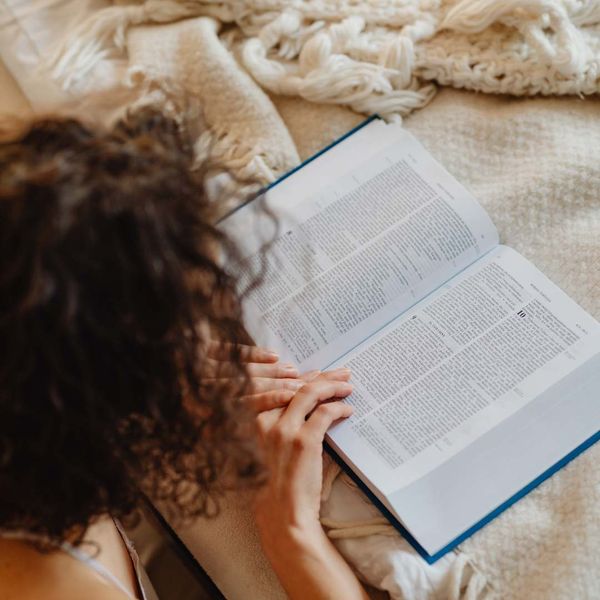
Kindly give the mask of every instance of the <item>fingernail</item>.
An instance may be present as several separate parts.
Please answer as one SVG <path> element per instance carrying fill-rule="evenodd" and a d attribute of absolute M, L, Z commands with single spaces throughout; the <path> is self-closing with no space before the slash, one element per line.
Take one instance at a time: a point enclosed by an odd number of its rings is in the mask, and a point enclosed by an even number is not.
<path fill-rule="evenodd" d="M 351 372 L 351 370 L 349 368 L 345 367 L 340 367 L 342 368 L 337 368 L 332 371 L 332 373 L 339 373 L 350 374 Z"/>
<path fill-rule="evenodd" d="M 265 350 L 265 354 L 270 358 L 278 359 L 279 357 L 278 353 L 274 351 L 270 350 Z"/>
<path fill-rule="evenodd" d="M 353 385 L 349 383 L 344 382 L 340 384 L 340 386 L 344 392 L 348 392 L 348 393 L 352 392 L 353 388 Z"/>

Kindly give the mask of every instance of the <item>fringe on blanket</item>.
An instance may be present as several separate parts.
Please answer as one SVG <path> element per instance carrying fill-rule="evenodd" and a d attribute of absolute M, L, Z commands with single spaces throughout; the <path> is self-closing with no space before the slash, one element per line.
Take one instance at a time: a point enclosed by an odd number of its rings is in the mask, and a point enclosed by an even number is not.
<path fill-rule="evenodd" d="M 593 0 L 365 0 L 361 2 L 310 0 L 147 0 L 142 4 L 114 6 L 98 11 L 69 34 L 49 60 L 53 75 L 68 89 L 87 76 L 99 61 L 124 50 L 126 28 L 143 23 L 166 23 L 193 16 L 209 16 L 238 27 L 225 34 L 230 42 L 241 44 L 243 64 L 259 84 L 274 93 L 299 96 L 311 101 L 346 105 L 359 112 L 404 115 L 426 104 L 435 92 L 434 82 L 493 93 L 528 94 L 592 94 L 600 91 L 600 2 Z"/>
<path fill-rule="evenodd" d="M 257 147 L 242 144 L 239 138 L 228 132 L 215 126 L 209 126 L 205 121 L 202 108 L 192 101 L 176 82 L 167 79 L 157 80 L 150 76 L 143 67 L 134 67 L 128 71 L 127 86 L 135 90 L 136 99 L 126 107 L 129 112 L 144 108 L 156 109 L 175 120 L 182 132 L 192 139 L 193 160 L 192 170 L 202 169 L 208 179 L 219 178 L 218 190 L 208 195 L 213 197 L 215 207 L 214 220 L 226 214 L 265 185 L 275 180 L 277 176 Z M 275 168 L 283 169 L 282 165 L 275 164 Z M 181 102 L 182 97 L 186 99 L 185 106 Z M 202 130 L 198 136 L 194 133 L 198 130 Z M 274 157 L 269 157 L 272 164 Z"/>

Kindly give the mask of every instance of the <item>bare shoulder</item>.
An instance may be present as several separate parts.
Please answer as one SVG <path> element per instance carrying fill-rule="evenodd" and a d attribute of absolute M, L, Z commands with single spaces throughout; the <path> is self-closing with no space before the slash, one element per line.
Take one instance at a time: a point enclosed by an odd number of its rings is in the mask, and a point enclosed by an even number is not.
<path fill-rule="evenodd" d="M 76 561 L 61 552 L 41 553 L 23 543 L 0 539 L 0 599 L 5 600 L 82 600 L 128 600 L 128 596 L 85 565 Z"/>
<path fill-rule="evenodd" d="M 22 582 L 15 585 L 7 585 L 5 581 L 0 581 L 0 597 L 4 600 L 80 600 L 84 598 L 87 600 L 130 600 L 129 596 L 125 595 L 123 592 L 107 583 L 101 582 L 96 585 L 87 585 L 83 587 L 76 585 L 66 584 L 52 587 L 42 586 L 40 581 L 35 583 L 29 582 Z"/>

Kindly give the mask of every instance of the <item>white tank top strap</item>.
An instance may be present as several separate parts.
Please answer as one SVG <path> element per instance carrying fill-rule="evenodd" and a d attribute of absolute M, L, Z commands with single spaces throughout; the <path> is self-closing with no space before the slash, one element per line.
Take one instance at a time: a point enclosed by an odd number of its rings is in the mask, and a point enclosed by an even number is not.
<path fill-rule="evenodd" d="M 65 541 L 55 546 L 75 559 L 83 563 L 107 581 L 115 586 L 131 600 L 138 600 L 127 589 L 120 580 L 116 577 L 98 561 L 78 548 Z M 141 600 L 158 600 L 158 598 L 133 546 L 119 522 L 115 520 L 115 525 L 121 536 L 131 559 L 140 592 L 142 596 Z M 48 540 L 42 536 L 22 531 L 4 531 L 0 530 L 0 537 L 6 539 L 10 539 L 35 543 L 48 543 Z"/>
<path fill-rule="evenodd" d="M 88 555 L 65 541 L 60 546 L 60 548 L 74 558 L 84 563 L 102 577 L 113 584 L 129 598 L 132 600 L 136 600 L 118 578 L 116 577 L 98 561 Z M 144 596 L 143 600 L 146 600 Z"/>

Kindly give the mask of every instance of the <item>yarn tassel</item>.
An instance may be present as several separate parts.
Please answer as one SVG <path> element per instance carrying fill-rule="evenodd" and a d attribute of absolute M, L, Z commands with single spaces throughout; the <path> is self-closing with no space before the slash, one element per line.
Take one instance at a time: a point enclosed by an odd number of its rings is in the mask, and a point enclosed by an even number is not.
<path fill-rule="evenodd" d="M 552 0 L 463 0 L 451 9 L 446 15 L 440 27 L 464 33 L 475 33 L 480 32 L 497 22 L 513 27 L 522 33 L 524 39 L 536 53 L 540 63 L 551 66 L 564 77 L 570 77 L 577 73 L 581 72 L 590 57 L 589 49 L 586 44 L 564 5 Z M 578 8 L 577 16 L 579 20 L 588 22 L 600 19 L 600 9 Z M 555 40 L 551 41 L 545 32 L 546 28 L 555 31 Z"/>
<path fill-rule="evenodd" d="M 410 37 L 400 35 L 390 43 L 381 45 L 378 51 L 379 62 L 370 62 L 349 57 L 352 48 L 368 46 L 364 19 L 356 15 L 326 29 L 320 29 L 313 35 L 306 37 L 302 15 L 297 11 L 285 11 L 263 27 L 259 34 L 245 43 L 242 54 L 244 65 L 262 86 L 277 94 L 296 95 L 313 102 L 344 104 L 359 112 L 388 116 L 393 113 L 406 114 L 427 103 L 434 93 L 434 86 L 429 84 L 413 89 L 414 46 Z M 305 40 L 300 49 L 297 64 L 284 63 L 268 57 L 278 47 L 291 37 Z M 423 35 L 428 29 L 414 29 L 413 36 Z"/>
<path fill-rule="evenodd" d="M 447 29 L 464 33 L 478 33 L 505 17 L 514 15 L 516 11 L 538 14 L 543 13 L 544 9 L 554 4 L 549 0 L 462 0 L 450 9 L 446 14 L 440 25 L 440 30 Z"/>
<path fill-rule="evenodd" d="M 570 16 L 573 23 L 578 26 L 583 26 L 596 25 L 600 24 L 600 3 L 596 0 L 587 1 L 573 0 L 568 0 L 565 4 L 566 9 Z"/>
<path fill-rule="evenodd" d="M 239 26 L 224 35 L 231 42 L 246 38 L 240 54 L 245 67 L 262 87 L 274 93 L 301 97 L 309 101 L 344 105 L 364 114 L 378 113 L 385 117 L 404 115 L 427 104 L 435 92 L 434 82 L 485 91 L 521 94 L 575 93 L 588 94 L 597 92 L 598 57 L 590 36 L 581 25 L 600 25 L 600 2 L 573 0 L 459 0 L 451 2 L 399 1 L 393 6 L 370 10 L 367 2 L 333 3 L 269 0 L 147 0 L 140 4 L 118 5 L 97 11 L 71 31 L 42 66 L 68 91 L 91 80 L 91 72 L 101 61 L 124 54 L 127 28 L 144 23 L 166 23 L 193 16 L 212 16 Z M 496 22 L 515 32 L 513 46 L 521 40 L 526 57 L 521 68 L 513 63 L 485 61 L 472 68 L 453 52 L 451 41 L 456 37 L 460 48 L 461 36 L 440 36 L 441 43 L 436 46 L 435 39 L 442 30 L 484 37 Z M 495 40 L 496 32 L 490 31 L 489 40 Z"/>

